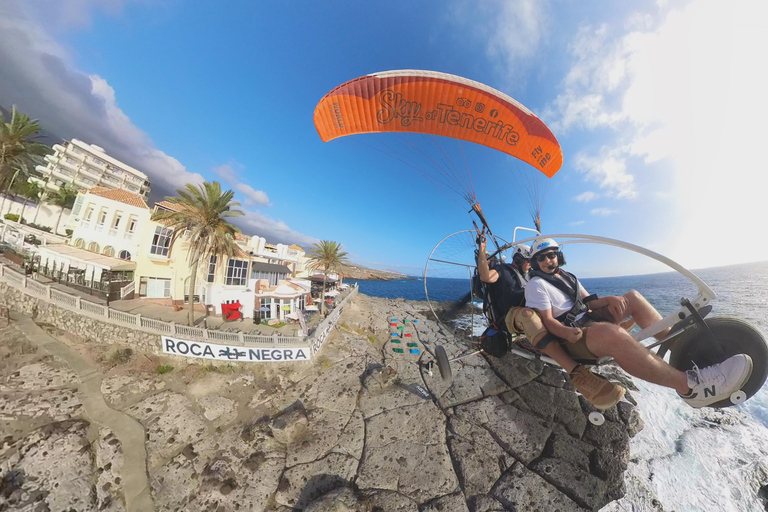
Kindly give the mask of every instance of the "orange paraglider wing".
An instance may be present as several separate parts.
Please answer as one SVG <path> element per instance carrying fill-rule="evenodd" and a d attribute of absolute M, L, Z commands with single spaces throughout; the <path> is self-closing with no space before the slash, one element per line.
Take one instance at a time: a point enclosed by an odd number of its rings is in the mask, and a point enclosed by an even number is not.
<path fill-rule="evenodd" d="M 314 110 L 314 124 L 323 142 L 347 135 L 377 132 L 412 132 L 430 134 L 466 140 L 502 151 L 530 164 L 549 177 L 553 176 L 562 166 L 562 151 L 556 138 L 543 122 L 524 106 L 506 94 L 475 81 L 444 73 L 413 70 L 398 70 L 367 75 L 342 84 L 323 97 Z"/>

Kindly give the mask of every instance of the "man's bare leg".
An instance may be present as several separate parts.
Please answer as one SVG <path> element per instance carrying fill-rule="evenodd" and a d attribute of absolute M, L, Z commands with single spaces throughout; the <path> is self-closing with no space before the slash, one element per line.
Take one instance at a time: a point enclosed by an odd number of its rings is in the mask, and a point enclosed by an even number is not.
<path fill-rule="evenodd" d="M 608 356 L 613 358 L 619 366 L 630 374 L 645 381 L 674 389 L 679 393 L 684 394 L 689 391 L 686 373 L 672 367 L 629 335 L 626 331 L 613 324 L 605 323 L 598 323 L 588 327 L 586 343 L 587 347 L 591 352 L 600 357 Z M 642 325 L 638 319 L 638 324 Z"/>
<path fill-rule="evenodd" d="M 632 290 L 623 296 L 627 300 L 628 308 L 627 306 L 628 313 L 641 328 L 645 328 L 661 320 L 662 316 L 658 312 L 637 290 Z M 671 329 L 667 329 L 657 334 L 656 338 L 660 340 L 665 338 Z"/>
<path fill-rule="evenodd" d="M 568 373 L 572 372 L 573 370 L 578 364 L 563 348 L 558 341 L 554 340 L 549 343 L 545 348 L 541 349 L 541 352 L 554 360 Z"/>

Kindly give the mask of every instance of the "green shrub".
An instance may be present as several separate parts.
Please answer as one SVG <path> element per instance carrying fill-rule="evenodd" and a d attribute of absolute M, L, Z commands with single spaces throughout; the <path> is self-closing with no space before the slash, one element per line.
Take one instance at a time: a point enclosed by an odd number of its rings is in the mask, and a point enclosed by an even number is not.
<path fill-rule="evenodd" d="M 19 220 L 19 215 L 17 214 L 8 213 L 6 214 L 5 214 L 4 218 L 8 220 L 13 221 L 15 222 Z"/>
<path fill-rule="evenodd" d="M 159 365 L 157 368 L 157 373 L 160 374 L 164 374 L 172 371 L 175 368 L 171 365 L 169 364 L 165 364 L 163 365 Z"/>

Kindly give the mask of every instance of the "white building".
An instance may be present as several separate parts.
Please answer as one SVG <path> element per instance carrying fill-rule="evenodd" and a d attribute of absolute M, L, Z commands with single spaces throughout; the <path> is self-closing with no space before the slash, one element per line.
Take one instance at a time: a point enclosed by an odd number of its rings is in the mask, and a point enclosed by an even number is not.
<path fill-rule="evenodd" d="M 238 234 L 236 237 L 236 241 L 243 251 L 257 260 L 273 264 L 286 265 L 290 270 L 292 277 L 303 277 L 308 275 L 307 264 L 307 259 L 305 256 L 305 252 L 299 245 L 271 244 L 267 243 L 265 238 L 261 237 Z"/>
<path fill-rule="evenodd" d="M 31 178 L 47 189 L 55 191 L 65 184 L 69 184 L 76 188 L 90 189 L 97 186 L 112 189 L 122 189 L 139 195 L 146 199 L 150 190 L 150 183 L 144 173 L 106 154 L 101 147 L 83 142 L 73 138 L 70 142 L 53 145 L 54 153 L 45 156 L 48 165 L 37 165 L 36 170 L 42 174 L 42 178 Z"/>

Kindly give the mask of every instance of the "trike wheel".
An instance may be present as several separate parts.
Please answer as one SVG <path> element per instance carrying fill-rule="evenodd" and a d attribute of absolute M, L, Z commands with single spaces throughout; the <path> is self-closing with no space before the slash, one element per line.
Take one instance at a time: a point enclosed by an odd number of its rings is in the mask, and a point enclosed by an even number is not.
<path fill-rule="evenodd" d="M 435 350 L 435 354 L 437 365 L 439 369 L 442 379 L 449 382 L 452 378 L 452 372 L 445 349 L 442 346 L 438 345 Z"/>
<path fill-rule="evenodd" d="M 714 336 L 723 353 L 725 359 L 737 354 L 746 354 L 751 357 L 753 364 L 753 370 L 750 378 L 741 389 L 746 394 L 746 398 L 751 397 L 762 387 L 768 376 L 768 346 L 760 333 L 749 324 L 741 320 L 733 318 L 711 318 L 704 320 Z M 699 326 L 693 326 L 681 334 L 679 338 L 671 348 L 670 361 L 671 366 L 683 371 L 692 369 L 694 363 L 700 368 L 723 362 L 716 355 L 711 345 L 711 340 L 706 338 L 710 335 Z M 730 399 L 726 399 L 709 406 L 716 408 L 726 407 L 735 405 Z"/>

